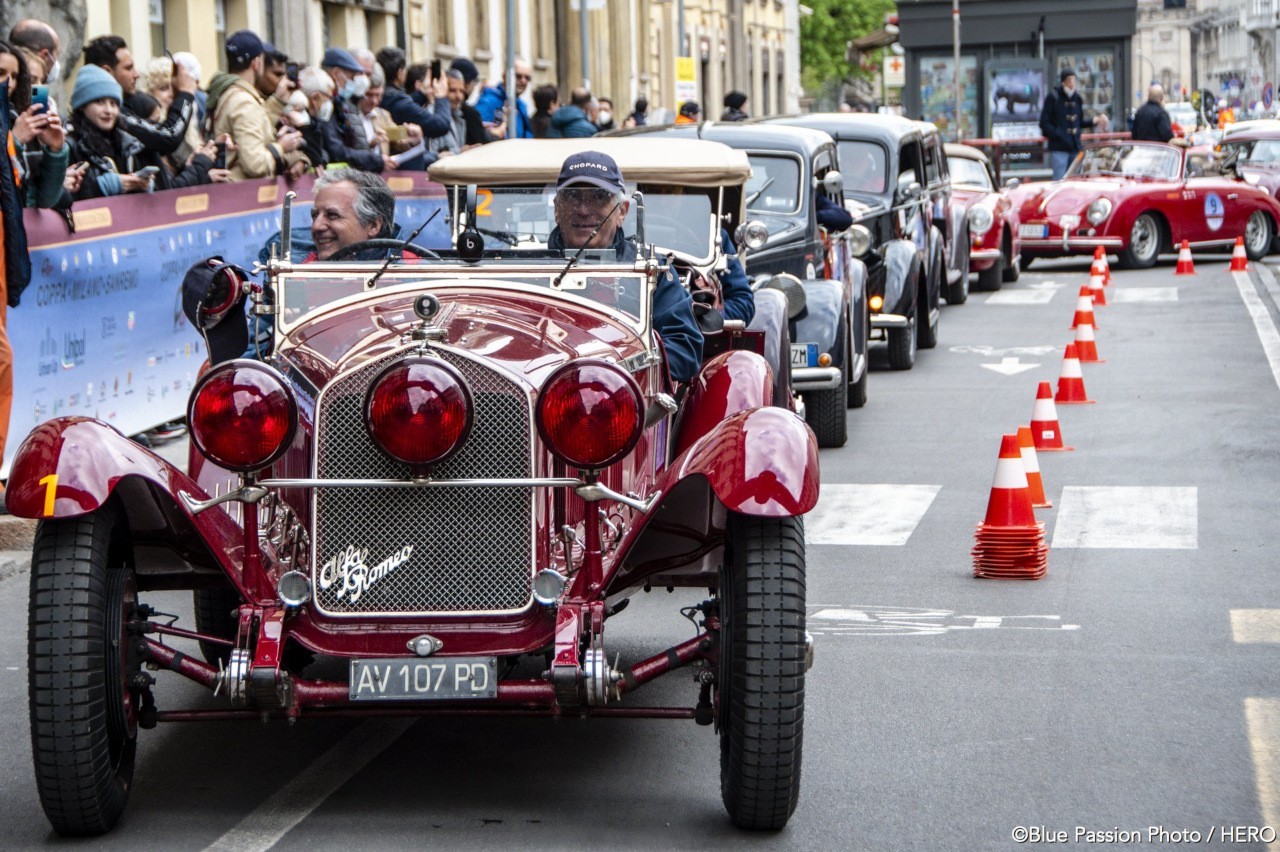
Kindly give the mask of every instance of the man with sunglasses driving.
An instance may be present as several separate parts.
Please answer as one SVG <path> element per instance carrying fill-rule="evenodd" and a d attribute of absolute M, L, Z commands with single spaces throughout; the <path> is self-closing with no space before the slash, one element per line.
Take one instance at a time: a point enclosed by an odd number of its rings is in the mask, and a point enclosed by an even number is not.
<path fill-rule="evenodd" d="M 504 81 L 485 88 L 475 105 L 485 126 L 493 138 L 534 138 L 526 104 L 521 98 L 532 80 L 532 67 L 525 61 L 517 58 L 514 63 L 514 69 L 517 113 L 513 122 L 510 116 L 504 117 L 503 112 L 507 103 L 507 92 Z"/>
<path fill-rule="evenodd" d="M 554 209 L 556 224 L 548 239 L 548 248 L 565 251 L 567 257 L 580 248 L 614 249 L 618 263 L 631 263 L 638 257 L 638 249 L 634 241 L 623 234 L 621 225 L 627 214 L 630 202 L 620 170 L 613 158 L 601 152 L 587 151 L 569 156 L 563 163 L 557 182 Z M 694 317 L 692 299 L 670 266 L 662 272 L 653 299 L 653 326 L 660 336 L 665 348 L 669 373 L 676 381 L 689 382 L 701 367 L 703 338 Z"/>

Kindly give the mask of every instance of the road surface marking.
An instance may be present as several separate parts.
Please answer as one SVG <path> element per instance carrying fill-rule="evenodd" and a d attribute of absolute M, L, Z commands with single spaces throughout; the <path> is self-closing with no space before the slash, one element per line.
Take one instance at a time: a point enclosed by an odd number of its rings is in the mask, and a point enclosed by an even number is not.
<path fill-rule="evenodd" d="M 1179 300 L 1177 287 L 1127 287 L 1115 289 L 1107 295 L 1108 303 L 1142 303 L 1175 302 Z"/>
<path fill-rule="evenodd" d="M 1061 615 L 1018 615 L 1012 616 L 966 615 L 943 609 L 930 609 L 884 606 L 811 607 L 814 611 L 807 617 L 806 628 L 816 635 L 865 635 L 932 636 L 952 632 L 1001 629 L 1032 630 L 1078 630 L 1080 625 L 1061 623 Z"/>
<path fill-rule="evenodd" d="M 1280 335 L 1265 305 L 1253 285 L 1247 272 L 1233 272 L 1232 274 L 1242 299 L 1252 319 L 1275 381 L 1280 387 Z"/>
<path fill-rule="evenodd" d="M 1019 357 L 1004 357 L 1000 363 L 984 363 L 979 366 L 1006 376 L 1015 375 L 1019 373 L 1039 367 L 1039 363 L 1029 364 L 1024 364 L 1020 362 Z"/>
<path fill-rule="evenodd" d="M 1197 489 L 1193 487 L 1065 486 L 1062 491 L 1052 548 L 1120 548 L 1193 549 L 1198 548 Z"/>
<path fill-rule="evenodd" d="M 984 356 L 1001 357 L 1024 355 L 1040 357 L 1059 351 L 1059 347 L 1054 345 L 1017 346 L 1013 347 L 998 348 L 982 344 L 963 344 L 950 347 L 949 351 L 958 354 L 976 354 Z"/>
<path fill-rule="evenodd" d="M 1280 609 L 1231 609 L 1230 613 L 1233 641 L 1242 644 L 1269 643 L 1280 643 Z"/>
<path fill-rule="evenodd" d="M 1262 823 L 1271 826 L 1280 825 L 1280 698 L 1245 698 L 1245 713 L 1251 752 L 1253 760 L 1257 793 L 1262 813 Z"/>
<path fill-rule="evenodd" d="M 227 832 L 207 847 L 205 852 L 265 852 L 393 743 L 418 720 L 414 719 L 372 719 L 362 723 Z"/>
<path fill-rule="evenodd" d="M 818 505 L 806 518 L 806 539 L 809 544 L 854 545 L 904 545 L 930 506 L 941 486 L 932 485 L 865 484 L 823 484 Z"/>
<path fill-rule="evenodd" d="M 1049 303 L 1056 293 L 1058 288 L 1046 289 L 1000 291 L 992 294 L 985 299 L 984 303 L 990 305 L 1036 305 Z"/>

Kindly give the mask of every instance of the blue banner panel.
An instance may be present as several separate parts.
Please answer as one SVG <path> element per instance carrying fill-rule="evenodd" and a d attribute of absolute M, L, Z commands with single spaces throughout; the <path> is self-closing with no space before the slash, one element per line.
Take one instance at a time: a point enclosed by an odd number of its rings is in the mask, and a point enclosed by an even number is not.
<path fill-rule="evenodd" d="M 310 222 L 311 179 L 289 184 L 273 181 L 253 181 L 144 195 L 130 195 L 75 205 L 76 233 L 53 211 L 29 210 L 25 213 L 34 276 L 18 307 L 8 313 L 8 332 L 14 355 L 14 401 L 0 476 L 7 477 L 11 459 L 22 440 L 35 426 L 56 416 L 77 415 L 99 418 L 129 436 L 185 415 L 188 396 L 206 356 L 204 342 L 182 313 L 180 290 L 183 274 L 194 263 L 215 254 L 251 270 L 265 242 L 280 230 L 280 202 L 286 191 L 295 191 L 294 227 Z M 390 184 L 397 195 L 397 221 L 408 234 L 445 203 L 443 188 L 422 176 L 391 178 Z M 443 210 L 414 242 L 432 248 L 448 246 L 448 219 Z"/>

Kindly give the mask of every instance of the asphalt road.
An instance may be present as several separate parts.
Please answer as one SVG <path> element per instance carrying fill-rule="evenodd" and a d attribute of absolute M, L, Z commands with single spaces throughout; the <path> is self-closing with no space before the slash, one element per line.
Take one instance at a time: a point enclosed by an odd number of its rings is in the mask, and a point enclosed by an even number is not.
<path fill-rule="evenodd" d="M 822 453 L 823 501 L 808 523 L 809 611 L 818 657 L 808 681 L 804 780 L 800 806 L 784 832 L 751 836 L 730 828 L 719 800 L 717 740 L 710 729 L 675 721 L 399 720 L 171 725 L 143 733 L 131 806 L 112 835 L 74 844 L 77 849 L 489 849 L 979 849 L 1016 847 L 1024 837 L 1171 847 L 1179 839 L 1219 848 L 1225 827 L 1280 826 L 1280 601 L 1276 557 L 1280 376 L 1280 290 L 1270 269 L 1233 277 L 1224 258 L 1198 259 L 1196 277 L 1174 277 L 1171 257 L 1149 272 L 1114 272 L 1113 303 L 1097 311 L 1100 364 L 1084 366 L 1087 391 L 1097 404 L 1058 407 L 1063 434 L 1076 451 L 1038 456 L 1052 509 L 1038 510 L 1051 544 L 1047 577 L 1034 582 L 974 580 L 969 552 L 987 501 L 1001 436 L 1029 420 L 1037 381 L 1055 380 L 1086 263 L 1041 263 L 994 299 L 983 293 L 943 311 L 939 344 L 909 373 L 874 372 L 867 408 L 851 412 L 850 445 Z M 0 579 L 0 759 L 6 848 L 60 845 L 39 810 L 30 768 L 25 675 L 26 574 Z M 609 648 L 635 660 L 692 634 L 676 609 L 697 596 L 655 592 L 610 623 Z M 655 683 L 644 700 L 690 704 L 697 695 L 686 674 Z M 165 708 L 210 703 L 200 691 L 170 676 L 157 694 Z M 160 595 L 161 608 L 188 612 L 183 596 Z"/>

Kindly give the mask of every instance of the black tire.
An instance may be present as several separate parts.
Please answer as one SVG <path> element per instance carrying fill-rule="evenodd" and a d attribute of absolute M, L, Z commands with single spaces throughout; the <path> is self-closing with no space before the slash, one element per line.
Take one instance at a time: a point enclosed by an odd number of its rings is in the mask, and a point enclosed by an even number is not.
<path fill-rule="evenodd" d="M 946 300 L 949 305 L 961 305 L 967 301 L 969 290 L 970 239 L 967 229 L 957 236 L 959 242 L 957 251 L 960 255 L 957 264 L 959 274 L 955 283 L 947 285 Z"/>
<path fill-rule="evenodd" d="M 1269 216 L 1261 210 L 1255 210 L 1250 216 L 1246 226 L 1246 232 L 1244 236 L 1244 242 L 1247 256 L 1250 261 L 1260 261 L 1269 253 L 1273 239 L 1273 224 Z"/>
<path fill-rule="evenodd" d="M 798 801 L 801 774 L 805 668 L 805 545 L 802 519 L 753 517 L 730 514 L 725 559 L 719 578 L 720 658 L 717 692 L 723 802 L 735 826 L 746 829 L 777 830 L 786 824 Z"/>
<path fill-rule="evenodd" d="M 238 630 L 238 615 L 236 611 L 241 603 L 240 595 L 231 587 L 193 590 L 193 607 L 197 632 L 234 641 Z M 199 645 L 204 659 L 212 665 L 221 664 L 225 667 L 229 660 L 231 647 L 201 641 Z"/>
<path fill-rule="evenodd" d="M 909 325 L 905 328 L 892 328 L 887 330 L 888 358 L 891 370 L 910 370 L 914 365 L 917 351 L 915 326 L 918 306 L 913 306 L 909 318 Z"/>
<path fill-rule="evenodd" d="M 1021 268 L 1021 264 L 1012 260 L 1012 256 L 1013 252 L 1011 239 L 1006 234 L 1002 254 L 1005 265 L 1002 276 L 1003 283 L 1013 283 L 1019 280 Z"/>
<path fill-rule="evenodd" d="M 30 730 L 36 783 L 42 807 L 54 830 L 63 835 L 97 835 L 112 829 L 124 811 L 131 787 L 136 753 L 137 699 L 126 683 L 141 670 L 135 649 L 126 628 L 137 602 L 136 585 L 122 529 L 116 525 L 116 514 L 109 506 L 79 518 L 43 521 L 37 529 L 31 565 L 28 646 Z"/>
<path fill-rule="evenodd" d="M 975 289 L 983 291 L 1000 291 L 1004 279 L 1005 257 L 1003 250 L 990 267 L 978 272 L 978 281 Z"/>
<path fill-rule="evenodd" d="M 805 405 L 805 419 L 814 433 L 819 447 L 831 448 L 844 446 L 847 441 L 847 421 L 848 363 L 841 366 L 841 375 L 836 387 L 828 390 L 808 391 L 804 393 Z"/>
<path fill-rule="evenodd" d="M 918 302 L 916 327 L 917 335 L 917 349 L 932 349 L 936 347 L 938 342 L 938 329 L 941 314 L 940 310 L 931 309 L 926 292 L 921 292 Z M 922 308 L 924 312 L 923 321 L 920 312 Z"/>
<path fill-rule="evenodd" d="M 1031 268 L 1032 265 L 1036 259 L 1035 257 L 1024 253 L 1020 256 L 1019 265 L 1021 271 L 1025 271 Z"/>
<path fill-rule="evenodd" d="M 868 398 L 869 368 L 864 367 L 861 377 L 856 381 L 849 384 L 847 394 L 846 403 L 849 408 L 860 408 L 865 406 Z"/>
<path fill-rule="evenodd" d="M 1156 263 L 1162 242 L 1162 229 L 1159 221 L 1153 213 L 1143 213 L 1135 219 L 1126 247 L 1119 251 L 1117 266 L 1128 269 L 1143 269 L 1152 267 Z"/>

